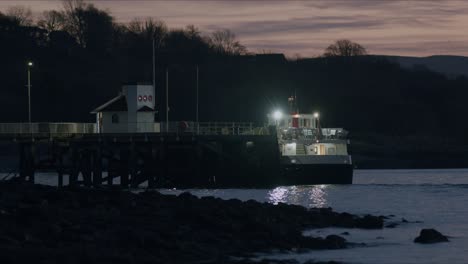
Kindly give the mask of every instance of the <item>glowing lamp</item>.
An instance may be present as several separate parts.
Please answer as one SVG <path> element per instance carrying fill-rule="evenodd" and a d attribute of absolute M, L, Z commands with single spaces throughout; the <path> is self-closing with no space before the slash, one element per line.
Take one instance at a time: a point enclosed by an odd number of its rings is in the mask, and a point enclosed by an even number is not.
<path fill-rule="evenodd" d="M 282 117 L 282 112 L 278 110 L 276 110 L 273 114 L 273 118 L 276 120 L 280 120 Z"/>
<path fill-rule="evenodd" d="M 319 113 L 317 112 L 314 113 L 314 118 L 319 118 Z"/>

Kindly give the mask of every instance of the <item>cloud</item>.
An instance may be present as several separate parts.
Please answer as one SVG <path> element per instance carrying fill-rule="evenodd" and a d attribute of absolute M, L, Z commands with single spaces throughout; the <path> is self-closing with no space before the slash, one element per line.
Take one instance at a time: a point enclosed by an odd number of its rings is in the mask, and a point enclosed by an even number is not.
<path fill-rule="evenodd" d="M 321 0 L 299 1 L 234 0 L 218 1 L 211 0 L 181 1 L 158 0 L 154 1 L 95 0 L 91 2 L 99 7 L 110 10 L 119 22 L 125 23 L 136 17 L 152 17 L 164 20 L 171 28 L 179 28 L 189 24 L 194 24 L 204 31 L 210 32 L 222 28 L 230 28 L 250 50 L 272 49 L 290 54 L 300 53 L 304 56 L 320 54 L 327 45 L 339 38 L 349 38 L 366 46 L 371 53 L 414 55 L 420 56 L 443 53 L 448 54 L 468 55 L 468 50 L 462 47 L 468 47 L 468 38 L 465 27 L 468 23 L 468 1 L 444 0 L 425 1 L 375 0 Z M 28 5 L 35 11 L 62 7 L 59 1 L 25 1 L 4 1 L 0 2 L 0 11 L 13 4 Z"/>

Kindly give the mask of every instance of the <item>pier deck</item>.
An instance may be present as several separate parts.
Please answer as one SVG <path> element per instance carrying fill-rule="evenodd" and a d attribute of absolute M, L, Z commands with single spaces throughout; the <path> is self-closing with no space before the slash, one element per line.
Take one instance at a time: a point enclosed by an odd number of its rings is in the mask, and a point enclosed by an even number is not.
<path fill-rule="evenodd" d="M 270 181 L 272 186 L 279 176 L 279 154 L 276 134 L 254 129 L 251 124 L 241 126 L 234 123 L 223 123 L 215 126 L 210 130 L 204 129 L 200 134 L 200 128 L 166 133 L 97 133 L 87 125 L 72 125 L 74 130 L 60 128 L 60 125 L 42 126 L 43 131 L 33 131 L 31 126 L 18 132 L 17 127 L 13 129 L 0 124 L 0 141 L 2 145 L 12 145 L 18 150 L 16 154 L 19 161 L 17 170 L 19 178 L 33 182 L 38 171 L 56 172 L 58 186 L 63 186 L 66 176 L 70 185 L 98 186 L 103 184 L 114 185 L 117 181 L 122 188 L 136 187 L 143 183 L 147 183 L 149 187 L 162 188 L 225 188 L 266 186 Z M 50 126 L 58 129 L 51 131 Z"/>

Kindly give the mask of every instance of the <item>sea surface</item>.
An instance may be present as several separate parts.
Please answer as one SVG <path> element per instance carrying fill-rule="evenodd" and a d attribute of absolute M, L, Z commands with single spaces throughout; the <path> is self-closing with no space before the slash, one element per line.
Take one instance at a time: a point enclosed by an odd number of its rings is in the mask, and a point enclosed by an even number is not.
<path fill-rule="evenodd" d="M 366 246 L 358 246 L 346 249 L 334 250 L 321 250 L 298 254 L 262 255 L 258 257 L 293 259 L 301 261 L 311 260 L 333 260 L 348 263 L 402 263 L 406 264 L 419 263 L 468 263 L 468 169 L 446 169 L 442 170 L 355 170 L 354 185 L 326 185 L 279 187 L 272 189 L 227 189 L 205 190 L 187 190 L 165 189 L 160 191 L 167 194 L 178 194 L 184 191 L 189 191 L 198 196 L 214 196 L 226 199 L 236 198 L 242 200 L 254 199 L 261 202 L 298 204 L 307 207 L 332 207 L 335 211 L 389 216 L 395 215 L 386 221 L 401 223 L 394 228 L 385 228 L 381 230 L 370 230 L 335 228 L 305 230 L 305 235 L 320 236 L 349 232 L 349 235 L 343 235 L 349 242 L 366 243 Z M 422 228 L 433 228 L 450 237 L 450 242 L 427 245 L 412 243 Z M 39 183 L 54 185 L 56 180 L 52 181 L 48 175 L 37 175 Z M 410 222 L 401 224 L 402 217 Z"/>

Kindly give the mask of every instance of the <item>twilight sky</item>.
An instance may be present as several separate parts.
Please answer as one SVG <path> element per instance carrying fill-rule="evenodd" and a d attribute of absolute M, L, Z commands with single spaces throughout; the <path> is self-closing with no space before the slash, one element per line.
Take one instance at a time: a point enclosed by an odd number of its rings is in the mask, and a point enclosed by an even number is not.
<path fill-rule="evenodd" d="M 204 32 L 208 32 L 222 28 L 230 28 L 250 51 L 264 51 L 282 52 L 292 56 L 299 53 L 302 57 L 316 56 L 321 54 L 327 45 L 338 39 L 348 38 L 365 46 L 370 54 L 406 55 L 410 56 L 447 55 L 461 55 L 468 56 L 468 0 L 410 0 L 406 1 L 390 0 L 304 0 L 300 1 L 286 0 L 164 0 L 95 0 L 90 2 L 101 8 L 107 9 L 120 22 L 125 23 L 136 17 L 142 18 L 151 17 L 163 20 L 172 28 L 179 28 L 189 24 L 194 24 Z M 5 11 L 8 6 L 15 5 L 30 6 L 37 15 L 44 10 L 61 9 L 61 2 L 57 0 L 34 0 L 24 1 L 0 0 L 0 11 Z"/>

